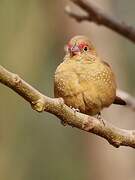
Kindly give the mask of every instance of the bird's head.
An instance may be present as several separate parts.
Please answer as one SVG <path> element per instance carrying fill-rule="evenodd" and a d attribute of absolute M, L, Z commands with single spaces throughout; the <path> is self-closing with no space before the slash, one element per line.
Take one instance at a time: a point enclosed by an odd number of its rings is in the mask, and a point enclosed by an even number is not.
<path fill-rule="evenodd" d="M 94 47 L 91 43 L 87 37 L 83 36 L 74 36 L 68 43 L 66 47 L 66 52 L 68 55 L 69 53 L 71 57 L 75 56 L 76 55 L 81 55 L 83 53 L 87 53 L 87 52 L 93 55 L 96 55 L 96 51 Z"/>

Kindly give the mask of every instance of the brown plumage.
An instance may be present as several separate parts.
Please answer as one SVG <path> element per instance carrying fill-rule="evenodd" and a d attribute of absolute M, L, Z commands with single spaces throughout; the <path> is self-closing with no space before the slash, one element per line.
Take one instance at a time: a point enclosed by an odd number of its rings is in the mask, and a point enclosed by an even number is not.
<path fill-rule="evenodd" d="M 124 105 L 126 104 L 123 100 L 116 96 L 116 86 L 115 77 L 110 66 L 105 62 L 101 60 L 99 56 L 98 56 L 94 47 L 91 43 L 86 37 L 82 36 L 74 36 L 69 42 L 67 46 L 66 53 L 64 60 L 57 68 L 55 73 L 54 86 L 54 91 L 55 97 L 62 97 L 67 105 L 80 110 L 80 112 L 90 115 L 94 115 L 100 112 L 104 107 L 108 107 L 113 103 Z"/>

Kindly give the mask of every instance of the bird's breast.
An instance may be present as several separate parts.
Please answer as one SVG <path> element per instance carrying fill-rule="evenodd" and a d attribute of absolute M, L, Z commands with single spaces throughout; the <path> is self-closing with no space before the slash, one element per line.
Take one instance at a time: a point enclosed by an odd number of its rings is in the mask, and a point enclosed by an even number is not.
<path fill-rule="evenodd" d="M 55 76 L 54 85 L 54 89 L 55 97 L 63 97 L 65 101 L 65 103 L 69 106 L 80 109 L 82 113 L 83 112 L 89 114 L 95 114 L 100 111 L 103 107 L 109 106 L 113 102 L 116 95 L 116 85 L 114 76 L 110 68 L 101 63 L 94 64 L 87 63 L 83 63 L 79 61 L 77 62 L 64 62 L 59 65 L 56 71 Z"/>

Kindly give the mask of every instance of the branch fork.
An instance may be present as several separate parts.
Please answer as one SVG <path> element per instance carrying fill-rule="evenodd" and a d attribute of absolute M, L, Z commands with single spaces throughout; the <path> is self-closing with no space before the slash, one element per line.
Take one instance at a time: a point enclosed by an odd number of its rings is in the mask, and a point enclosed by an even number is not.
<path fill-rule="evenodd" d="M 124 37 L 128 39 L 134 43 L 135 43 L 135 28 L 129 25 L 122 21 L 118 20 L 117 19 L 113 17 L 109 14 L 105 12 L 91 0 L 69 0 L 72 2 L 77 6 L 84 11 L 85 15 L 81 15 L 78 13 L 74 13 L 76 12 L 72 11 L 70 7 L 68 5 L 65 9 L 66 13 L 72 18 L 73 18 L 79 22 L 80 22 L 84 21 L 93 22 L 98 25 L 102 25 L 116 32 Z"/>

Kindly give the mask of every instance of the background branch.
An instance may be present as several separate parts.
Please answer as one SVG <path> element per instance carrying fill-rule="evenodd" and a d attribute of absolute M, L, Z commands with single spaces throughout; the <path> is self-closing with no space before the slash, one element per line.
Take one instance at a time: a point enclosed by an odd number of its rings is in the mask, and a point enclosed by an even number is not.
<path fill-rule="evenodd" d="M 67 6 L 65 10 L 68 15 L 73 18 L 80 22 L 83 21 L 88 21 L 93 22 L 99 25 L 103 25 L 109 28 L 123 36 L 131 41 L 135 43 L 135 28 L 131 26 L 130 26 L 123 22 L 118 20 L 106 13 L 96 5 L 93 1 L 83 0 L 71 0 L 71 1 L 82 9 L 83 9 L 86 14 L 87 15 L 82 15 L 75 13 L 68 7 Z"/>
<path fill-rule="evenodd" d="M 31 86 L 17 75 L 13 73 L 10 72 L 1 66 L 0 67 L 0 82 L 13 90 L 20 95 L 31 104 L 32 108 L 37 111 L 40 112 L 46 111 L 51 113 L 59 117 L 62 122 L 62 124 L 66 125 L 67 124 L 73 127 L 79 128 L 79 129 L 96 134 L 99 136 L 104 138 L 111 144 L 115 147 L 124 146 L 129 146 L 133 148 L 135 148 L 135 131 L 133 130 L 129 130 L 121 129 L 112 125 L 104 120 L 104 123 L 93 117 L 81 113 L 75 112 L 70 108 L 64 104 L 64 102 L 62 98 L 51 98 L 44 95 L 37 90 Z M 126 95 L 126 100 L 130 101 Z M 119 90 L 119 95 L 121 95 L 121 93 Z"/>

